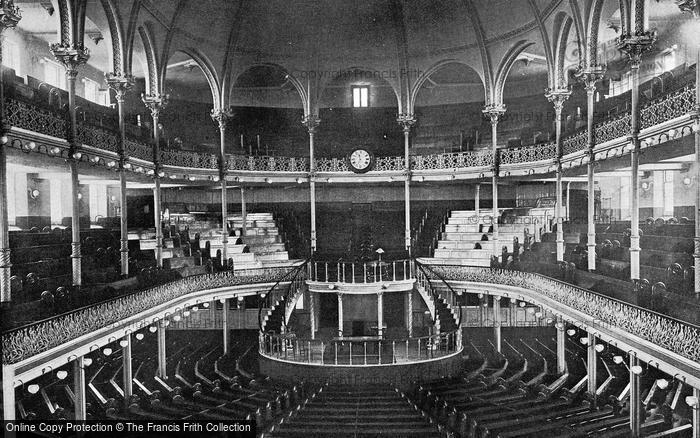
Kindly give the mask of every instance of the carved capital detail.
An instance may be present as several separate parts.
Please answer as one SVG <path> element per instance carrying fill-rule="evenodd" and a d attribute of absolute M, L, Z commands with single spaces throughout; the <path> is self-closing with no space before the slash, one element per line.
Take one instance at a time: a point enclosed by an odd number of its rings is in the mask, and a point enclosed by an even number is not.
<path fill-rule="evenodd" d="M 572 92 L 570 89 L 564 88 L 562 89 L 549 89 L 545 90 L 545 97 L 553 104 L 555 111 L 560 116 L 565 102 L 571 96 Z"/>
<path fill-rule="evenodd" d="M 217 123 L 220 131 L 225 131 L 227 122 L 233 117 L 233 111 L 229 108 L 218 108 L 216 109 L 212 109 L 211 113 L 211 117 L 213 121 Z"/>
<path fill-rule="evenodd" d="M 696 0 L 676 0 L 676 3 L 682 12 L 691 13 L 697 18 L 700 18 L 700 1 Z"/>
<path fill-rule="evenodd" d="M 651 49 L 651 48 L 657 39 L 656 31 L 651 30 L 631 35 L 633 34 L 624 35 L 618 38 L 616 42 L 618 49 L 628 55 L 632 68 L 639 68 L 643 54 Z"/>
<path fill-rule="evenodd" d="M 308 129 L 309 134 L 314 134 L 316 130 L 320 124 L 321 120 L 316 114 L 310 114 L 305 116 L 304 116 L 302 120 L 302 124 Z"/>
<path fill-rule="evenodd" d="M 502 104 L 487 104 L 482 111 L 483 114 L 490 119 L 492 125 L 496 125 L 498 123 L 499 119 L 506 111 L 506 106 Z"/>
<path fill-rule="evenodd" d="M 16 27 L 18 23 L 21 19 L 21 12 L 19 8 L 15 6 L 13 0 L 2 0 L 2 9 L 0 9 L 0 31 L 7 28 L 12 28 Z"/>
<path fill-rule="evenodd" d="M 77 77 L 78 69 L 81 65 L 85 64 L 89 58 L 90 54 L 88 49 L 82 46 L 66 45 L 59 43 L 55 43 L 50 45 L 50 50 L 59 63 L 63 65 L 66 70 L 66 75 L 69 80 L 73 80 Z"/>
<path fill-rule="evenodd" d="M 404 133 L 410 132 L 410 130 L 417 121 L 417 120 L 413 114 L 399 114 L 397 117 L 397 121 L 402 128 Z"/>
<path fill-rule="evenodd" d="M 161 110 L 166 106 L 169 98 L 168 94 L 152 94 L 150 95 L 142 94 L 141 97 L 143 103 L 150 111 L 153 118 L 158 118 Z"/>
<path fill-rule="evenodd" d="M 115 91 L 116 97 L 117 102 L 123 103 L 125 94 L 134 87 L 134 79 L 132 75 L 127 75 L 116 73 L 105 73 L 105 78 L 109 88 Z"/>
<path fill-rule="evenodd" d="M 588 94 L 594 94 L 596 87 L 596 83 L 603 79 L 606 70 L 604 66 L 598 65 L 593 65 L 595 66 L 580 67 L 575 74 L 579 81 L 583 83 L 584 87 Z"/>

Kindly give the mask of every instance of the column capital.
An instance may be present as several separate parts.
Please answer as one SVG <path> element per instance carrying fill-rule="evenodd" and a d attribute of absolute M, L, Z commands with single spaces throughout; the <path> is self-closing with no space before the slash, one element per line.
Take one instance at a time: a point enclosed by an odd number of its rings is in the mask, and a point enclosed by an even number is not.
<path fill-rule="evenodd" d="M 696 18 L 700 18 L 700 0 L 676 0 L 676 3 L 682 12 L 692 13 Z"/>
<path fill-rule="evenodd" d="M 108 87 L 113 90 L 116 94 L 116 98 L 117 102 L 122 103 L 125 95 L 129 90 L 133 88 L 135 82 L 132 75 L 127 75 L 120 73 L 105 73 L 105 77 Z"/>
<path fill-rule="evenodd" d="M 22 18 L 20 9 L 14 5 L 14 0 L 2 0 L 2 9 L 0 9 L 0 32 L 7 28 L 14 28 Z"/>
<path fill-rule="evenodd" d="M 231 108 L 216 108 L 212 110 L 210 115 L 213 121 L 217 123 L 220 131 L 225 131 L 227 122 L 233 117 L 233 112 Z"/>
<path fill-rule="evenodd" d="M 575 74 L 579 81 L 583 83 L 585 90 L 586 88 L 587 93 L 592 95 L 595 91 L 597 82 L 603 79 L 606 70 L 605 66 L 598 65 L 585 66 L 587 67 L 581 66 L 579 68 Z"/>
<path fill-rule="evenodd" d="M 414 114 L 403 113 L 398 115 L 396 120 L 402 128 L 403 132 L 406 133 L 410 132 L 410 130 L 417 121 Z"/>
<path fill-rule="evenodd" d="M 643 54 L 649 50 L 657 40 L 656 32 L 652 30 L 647 30 L 649 31 L 640 32 L 633 35 L 629 34 L 619 37 L 616 41 L 617 48 L 628 55 L 631 63 L 631 68 L 639 68 Z"/>
<path fill-rule="evenodd" d="M 315 114 L 311 114 L 303 116 L 302 123 L 307 129 L 310 135 L 314 133 L 319 125 L 320 125 L 321 119 Z"/>
<path fill-rule="evenodd" d="M 572 92 L 569 88 L 557 88 L 553 89 L 549 88 L 545 92 L 545 97 L 552 103 L 557 114 L 561 114 L 565 101 L 571 96 Z"/>
<path fill-rule="evenodd" d="M 490 119 L 492 125 L 497 125 L 500 117 L 506 113 L 506 106 L 503 104 L 495 104 L 491 103 L 486 105 L 482 111 L 482 113 Z"/>
<path fill-rule="evenodd" d="M 69 80 L 77 78 L 78 69 L 81 65 L 85 64 L 89 58 L 90 54 L 88 49 L 82 46 L 69 45 L 60 43 L 55 43 L 50 45 L 50 50 L 59 63 L 63 65 L 66 70 L 66 75 Z"/>
<path fill-rule="evenodd" d="M 165 94 L 142 94 L 141 97 L 142 101 L 146 107 L 150 110 L 152 117 L 157 118 L 160 112 L 167 104 L 169 99 L 169 95 Z"/>

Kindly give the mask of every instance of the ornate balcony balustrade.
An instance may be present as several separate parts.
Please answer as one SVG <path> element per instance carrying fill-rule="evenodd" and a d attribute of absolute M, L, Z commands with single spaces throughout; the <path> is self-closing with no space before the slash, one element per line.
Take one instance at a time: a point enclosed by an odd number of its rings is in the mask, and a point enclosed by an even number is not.
<path fill-rule="evenodd" d="M 505 165 L 511 164 L 526 163 L 548 160 L 556 158 L 556 143 L 547 143 L 545 144 L 533 145 L 514 148 L 502 149 L 499 150 L 500 158 L 500 164 Z"/>
<path fill-rule="evenodd" d="M 308 273 L 308 277 L 311 281 L 343 283 L 372 283 L 410 280 L 414 278 L 414 268 L 411 260 L 403 259 L 405 260 L 361 262 L 356 263 L 350 262 L 335 262 L 317 261 L 309 262 L 307 266 Z"/>
<path fill-rule="evenodd" d="M 477 151 L 479 152 L 467 151 L 469 152 L 449 153 L 411 156 L 411 166 L 412 170 L 424 170 L 447 169 L 459 168 L 482 167 L 492 167 L 494 162 L 493 155 L 490 151 Z"/>
<path fill-rule="evenodd" d="M 177 298 L 195 292 L 246 284 L 273 283 L 291 271 L 295 267 L 253 269 L 244 271 L 216 273 L 189 277 L 89 307 L 81 309 L 7 332 L 2 334 L 2 364 L 13 364 L 90 333 L 117 323 L 129 317 Z"/>
<path fill-rule="evenodd" d="M 58 111 L 45 108 L 28 101 L 7 97 L 5 101 L 5 118 L 11 126 L 27 131 L 34 132 L 61 140 L 66 138 L 68 125 L 65 115 Z M 641 127 L 647 129 L 695 113 L 695 86 L 691 85 L 655 99 L 642 108 Z M 464 152 L 410 156 L 411 170 L 417 171 L 491 168 L 494 164 L 494 157 L 490 151 L 470 151 Z M 230 155 L 227 160 L 228 169 L 232 171 L 268 172 L 274 173 L 309 172 L 309 159 L 304 157 L 252 156 Z M 161 157 L 162 165 L 213 171 L 219 170 L 217 156 L 213 154 L 163 149 Z M 556 145 L 552 143 L 500 150 L 500 163 L 506 165 L 541 162 L 556 157 Z M 112 131 L 82 123 L 78 128 L 80 142 L 87 146 L 113 154 L 118 151 L 118 134 Z M 595 136 L 597 145 L 617 140 L 625 140 L 629 134 L 630 124 L 630 115 L 625 113 L 595 125 Z M 586 131 L 579 131 L 563 139 L 563 156 L 575 154 L 588 149 Z M 350 172 L 345 158 L 315 158 L 315 168 L 318 173 Z M 151 145 L 129 138 L 125 146 L 127 156 L 149 162 L 153 160 Z M 380 172 L 405 170 L 404 156 L 377 157 L 375 170 Z M 693 121 L 682 119 L 683 127 L 689 126 Z M 541 167 L 534 173 L 549 171 L 548 167 Z M 50 148 L 37 148 L 38 153 Z"/>
<path fill-rule="evenodd" d="M 438 279 L 437 274 L 446 280 L 497 284 L 524 288 L 548 298 L 587 315 L 600 326 L 614 327 L 650 342 L 688 359 L 700 363 L 700 327 L 695 326 L 627 303 L 538 274 L 524 272 L 472 267 L 431 265 L 432 273 L 431 278 Z"/>

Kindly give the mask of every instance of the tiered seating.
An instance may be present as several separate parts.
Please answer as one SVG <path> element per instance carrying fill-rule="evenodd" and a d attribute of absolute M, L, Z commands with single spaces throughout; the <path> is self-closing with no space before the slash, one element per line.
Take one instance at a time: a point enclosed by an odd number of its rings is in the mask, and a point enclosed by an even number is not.
<path fill-rule="evenodd" d="M 439 263 L 478 266 L 490 266 L 491 258 L 500 248 L 494 248 L 492 225 L 484 223 L 477 215 L 475 211 L 460 210 L 451 212 L 434 252 L 434 260 Z M 499 235 L 498 246 L 507 248 L 508 252 L 512 252 L 516 237 L 521 243 L 527 238 L 532 227 L 522 216 L 510 217 L 509 223 L 498 223 Z"/>
<path fill-rule="evenodd" d="M 435 437 L 442 436 L 437 426 L 431 422 L 396 390 L 382 385 L 362 386 L 348 386 L 334 385 L 323 388 L 318 395 L 312 398 L 283 422 L 272 427 L 266 436 L 275 437 L 299 437 L 322 436 L 345 437 L 372 437 L 376 436 L 399 437 Z"/>
<path fill-rule="evenodd" d="M 163 244 L 162 253 L 164 269 L 170 269 L 179 271 L 185 276 L 203 273 L 202 260 L 201 254 L 191 247 L 188 229 L 179 232 L 175 227 L 163 227 Z M 129 242 L 130 256 L 138 273 L 145 268 L 156 266 L 156 248 L 155 229 L 129 231 Z"/>

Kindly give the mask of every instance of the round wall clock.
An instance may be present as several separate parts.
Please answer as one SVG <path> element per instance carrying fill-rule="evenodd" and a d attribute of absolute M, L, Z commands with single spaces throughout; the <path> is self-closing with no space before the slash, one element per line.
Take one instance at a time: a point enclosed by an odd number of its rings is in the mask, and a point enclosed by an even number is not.
<path fill-rule="evenodd" d="M 348 155 L 347 160 L 348 160 L 348 164 L 351 170 L 356 173 L 364 173 L 369 171 L 373 168 L 374 164 L 374 157 L 372 153 L 364 149 L 356 149 Z"/>

